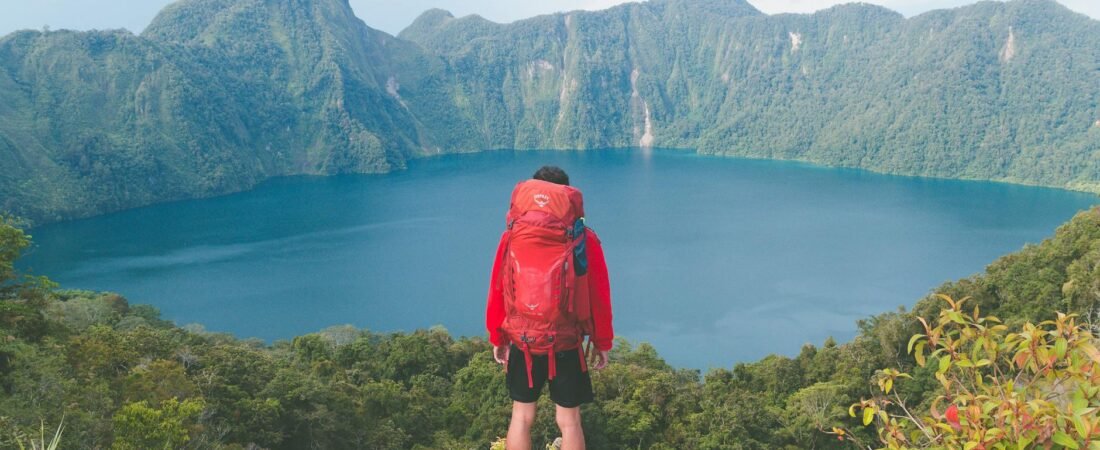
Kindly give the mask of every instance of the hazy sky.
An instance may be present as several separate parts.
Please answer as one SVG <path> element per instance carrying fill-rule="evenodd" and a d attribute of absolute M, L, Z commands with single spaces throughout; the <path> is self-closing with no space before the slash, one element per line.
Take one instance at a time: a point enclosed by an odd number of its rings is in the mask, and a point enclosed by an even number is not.
<path fill-rule="evenodd" d="M 39 29 L 47 25 L 54 29 L 97 29 L 126 28 L 138 34 L 162 8 L 173 0 L 0 0 L 0 35 L 27 28 Z M 579 9 L 602 9 L 626 1 L 622 0 L 349 0 L 359 17 L 372 27 L 395 34 L 408 25 L 424 10 L 435 7 L 446 9 L 458 16 L 476 13 L 496 22 L 508 22 L 540 14 Z M 833 0 L 748 0 L 752 4 L 765 13 L 794 12 L 810 12 L 847 1 Z M 973 3 L 975 0 L 865 0 L 865 2 L 882 5 L 910 16 L 933 9 L 953 7 Z M 1100 0 L 1058 0 L 1075 11 L 1100 19 Z"/>

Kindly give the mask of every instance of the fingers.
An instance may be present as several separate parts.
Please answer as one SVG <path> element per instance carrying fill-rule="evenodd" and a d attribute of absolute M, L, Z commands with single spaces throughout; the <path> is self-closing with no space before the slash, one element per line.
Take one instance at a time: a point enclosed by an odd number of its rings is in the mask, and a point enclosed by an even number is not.
<path fill-rule="evenodd" d="M 596 360 L 595 369 L 600 370 L 604 368 L 608 365 L 609 361 L 609 356 L 608 352 L 603 351 L 599 351 L 596 355 Z"/>
<path fill-rule="evenodd" d="M 508 359 L 510 351 L 510 348 L 501 346 L 502 347 L 493 347 L 493 355 L 494 359 L 498 364 L 505 365 L 507 364 Z"/>

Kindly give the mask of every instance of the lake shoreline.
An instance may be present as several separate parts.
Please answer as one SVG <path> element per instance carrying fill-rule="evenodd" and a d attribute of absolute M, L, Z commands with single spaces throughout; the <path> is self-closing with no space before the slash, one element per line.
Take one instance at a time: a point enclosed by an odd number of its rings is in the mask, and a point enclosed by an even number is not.
<path fill-rule="evenodd" d="M 388 174 L 282 177 L 235 195 L 162 204 L 34 229 L 35 246 L 19 266 L 73 288 L 117 292 L 135 303 L 160 307 L 165 318 L 274 342 L 342 323 L 379 331 L 414 330 L 441 324 L 458 336 L 480 335 L 488 266 L 497 243 L 511 187 L 545 163 L 561 165 L 585 194 L 589 223 L 600 235 L 609 259 L 618 332 L 636 342 L 651 342 L 673 365 L 705 367 L 710 362 L 754 359 L 832 337 L 841 341 L 854 335 L 856 321 L 922 297 L 930 286 L 980 272 L 987 262 L 1046 236 L 1076 212 L 1098 202 L 1092 195 L 1000 183 L 899 176 L 784 161 L 710 157 L 680 150 L 502 151 L 441 156 L 411 161 L 409 169 Z M 692 350 L 711 346 L 709 354 Z"/>
<path fill-rule="evenodd" d="M 1100 198 L 1100 182 L 1094 188 L 1048 185 L 1028 182 L 1024 180 L 957 177 L 946 177 L 877 170 L 852 166 L 834 165 L 819 161 L 804 159 L 773 158 L 721 153 L 701 153 L 692 148 L 658 147 L 647 149 L 639 147 L 614 147 L 602 149 L 539 148 L 519 149 L 489 149 L 413 155 L 407 162 L 408 163 L 456 155 L 466 155 L 490 152 L 582 152 L 605 151 L 665 151 L 683 153 L 704 158 L 765 161 L 796 164 L 811 168 L 849 170 L 884 175 L 911 178 L 976 182 L 988 182 L 1019 186 L 1092 194 Z M 36 222 L 26 221 L 30 226 L 26 228 L 28 232 L 49 225 L 84 220 L 136 209 L 159 205 L 230 196 L 249 192 L 259 188 L 265 184 L 282 179 L 305 178 L 321 178 L 359 176 L 378 176 L 411 170 L 407 163 L 405 167 L 381 172 L 365 172 L 334 174 L 292 174 L 271 176 L 260 180 L 246 188 L 204 196 L 198 196 L 165 200 L 83 216 Z"/>

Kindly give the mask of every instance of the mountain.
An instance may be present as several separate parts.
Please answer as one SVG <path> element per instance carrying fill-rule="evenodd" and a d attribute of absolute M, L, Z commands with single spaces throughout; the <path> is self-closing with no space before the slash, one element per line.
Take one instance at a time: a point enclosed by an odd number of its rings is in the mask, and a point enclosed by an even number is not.
<path fill-rule="evenodd" d="M 0 40 L 0 119 L 0 186 L 5 210 L 40 221 L 79 217 L 157 202 L 240 191 L 274 175 L 381 172 L 404 167 L 406 158 L 428 152 L 419 145 L 425 128 L 403 103 L 393 81 L 392 66 L 399 63 L 426 71 L 441 64 L 412 45 L 366 27 L 344 2 L 206 1 L 180 2 L 167 7 L 139 37 L 125 32 L 20 32 Z"/>
<path fill-rule="evenodd" d="M 471 68 L 458 73 L 457 83 L 489 100 L 477 113 L 496 134 L 484 136 L 488 147 L 560 147 L 657 146 L 697 148 L 700 153 L 800 160 L 901 174 L 987 179 L 1093 190 L 1100 188 L 1100 167 L 1093 154 L 1100 149 L 1100 84 L 1095 82 L 1100 56 L 1100 24 L 1048 0 L 985 2 L 958 9 L 932 12 L 909 19 L 883 8 L 864 4 L 842 5 L 810 15 L 763 15 L 742 1 L 698 1 L 658 0 L 595 12 L 574 12 L 497 25 L 475 16 L 456 19 L 440 11 L 429 11 L 400 35 L 445 58 L 451 66 Z"/>
<path fill-rule="evenodd" d="M 1100 192 L 1100 83 L 1100 24 L 1048 0 L 988 2 L 906 18 L 887 9 L 863 4 L 841 5 L 810 15 L 764 15 L 742 0 L 654 0 L 593 12 L 576 11 L 503 24 L 431 9 L 396 37 L 368 28 L 343 0 L 183 0 L 165 8 L 139 37 L 123 31 L 21 31 L 0 39 L 0 210 L 45 223 L 171 200 L 216 195 L 246 189 L 270 177 L 299 174 L 374 173 L 404 168 L 407 159 L 442 153 L 514 148 L 684 147 L 706 154 L 801 160 L 898 174 L 996 180 Z"/>

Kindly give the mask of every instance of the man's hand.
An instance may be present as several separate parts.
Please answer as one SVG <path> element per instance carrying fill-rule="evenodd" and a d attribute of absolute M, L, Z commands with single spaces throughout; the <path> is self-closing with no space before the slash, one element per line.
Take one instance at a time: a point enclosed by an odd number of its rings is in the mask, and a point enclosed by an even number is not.
<path fill-rule="evenodd" d="M 505 365 L 507 364 L 510 352 L 510 345 L 505 345 L 501 346 L 493 346 L 493 356 L 495 361 L 499 364 Z"/>
<path fill-rule="evenodd" d="M 596 370 L 600 370 L 606 367 L 609 363 L 609 351 L 605 350 L 597 350 L 594 359 L 593 368 Z"/>

